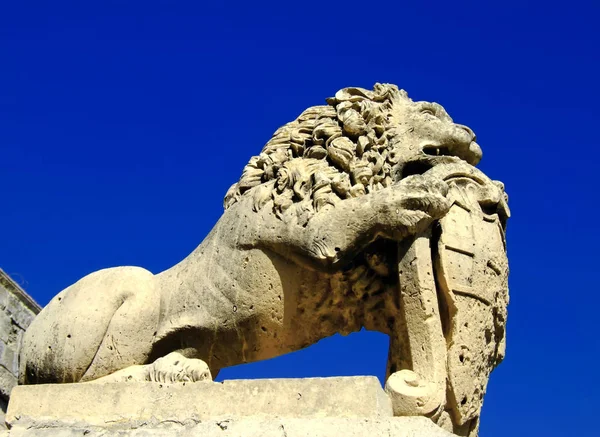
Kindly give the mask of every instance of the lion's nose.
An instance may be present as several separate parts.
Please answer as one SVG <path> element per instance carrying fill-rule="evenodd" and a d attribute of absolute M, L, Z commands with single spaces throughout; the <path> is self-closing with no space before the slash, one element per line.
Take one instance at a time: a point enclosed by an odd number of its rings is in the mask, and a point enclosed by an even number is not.
<path fill-rule="evenodd" d="M 478 164 L 482 156 L 482 152 L 480 147 L 476 142 L 476 136 L 474 132 L 468 127 L 460 124 L 456 124 L 456 127 L 462 130 L 467 133 L 469 139 L 467 143 L 460 146 L 460 150 L 456 150 L 458 156 L 465 160 L 467 162 L 472 165 Z M 466 145 L 466 149 L 464 148 Z"/>
<path fill-rule="evenodd" d="M 476 136 L 474 132 L 468 127 L 464 125 L 458 124 L 455 126 L 465 131 L 470 135 L 471 139 L 471 141 L 476 141 Z"/>
<path fill-rule="evenodd" d="M 478 164 L 480 161 L 482 157 L 482 151 L 479 145 L 474 141 L 473 140 L 469 146 L 469 149 L 467 155 L 465 159 L 468 163 L 474 166 Z"/>

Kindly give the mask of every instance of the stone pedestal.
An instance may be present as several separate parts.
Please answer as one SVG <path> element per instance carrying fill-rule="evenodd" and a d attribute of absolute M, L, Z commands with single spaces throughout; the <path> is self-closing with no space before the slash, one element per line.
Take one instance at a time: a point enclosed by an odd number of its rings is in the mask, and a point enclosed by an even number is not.
<path fill-rule="evenodd" d="M 448 437 L 452 435 L 436 426 L 426 418 L 418 417 L 393 418 L 389 399 L 374 376 L 339 378 L 233 380 L 222 383 L 195 383 L 177 384 L 141 383 L 103 384 L 95 383 L 25 386 L 18 386 L 13 390 L 5 421 L 10 429 L 3 435 L 12 437 L 49 436 L 184 436 L 188 435 L 230 437 L 262 436 L 267 437 L 383 436 L 404 437 Z"/>

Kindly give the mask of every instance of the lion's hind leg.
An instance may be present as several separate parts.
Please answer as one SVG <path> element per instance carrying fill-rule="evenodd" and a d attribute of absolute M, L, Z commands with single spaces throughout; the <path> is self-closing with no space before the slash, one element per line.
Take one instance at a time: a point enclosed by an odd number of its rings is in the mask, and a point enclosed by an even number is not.
<path fill-rule="evenodd" d="M 153 336 L 157 328 L 160 300 L 153 274 L 139 267 L 120 267 L 97 271 L 83 278 L 57 295 L 34 320 L 25 335 L 20 358 L 21 383 L 45 383 L 86 381 L 98 378 L 132 365 L 145 363 L 150 352 Z"/>

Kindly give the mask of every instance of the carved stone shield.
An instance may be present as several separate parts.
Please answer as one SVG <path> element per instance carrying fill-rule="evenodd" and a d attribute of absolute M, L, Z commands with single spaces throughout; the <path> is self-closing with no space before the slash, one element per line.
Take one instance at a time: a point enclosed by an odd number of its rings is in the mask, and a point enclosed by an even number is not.
<path fill-rule="evenodd" d="M 462 173 L 445 178 L 450 188 L 449 197 L 454 202 L 448 214 L 440 220 L 441 232 L 438 240 L 436 266 L 436 278 L 439 286 L 440 296 L 447 310 L 444 329 L 448 348 L 447 361 L 448 379 L 447 408 L 451 413 L 457 425 L 462 425 L 479 416 L 490 372 L 504 355 L 504 330 L 505 314 L 508 297 L 508 265 L 505 248 L 504 221 L 508 214 L 504 201 L 504 195 L 500 187 L 481 174 L 469 175 Z"/>

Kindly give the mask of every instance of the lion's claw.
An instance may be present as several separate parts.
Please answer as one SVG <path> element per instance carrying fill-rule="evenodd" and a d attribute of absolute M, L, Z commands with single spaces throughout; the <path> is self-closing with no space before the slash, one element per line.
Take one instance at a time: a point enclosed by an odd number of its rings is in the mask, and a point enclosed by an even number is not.
<path fill-rule="evenodd" d="M 206 363 L 199 359 L 195 359 L 187 358 L 176 352 L 174 352 L 158 359 L 153 363 L 148 366 L 147 373 L 147 378 L 149 381 L 166 383 L 184 382 L 212 381 L 211 373 Z"/>

